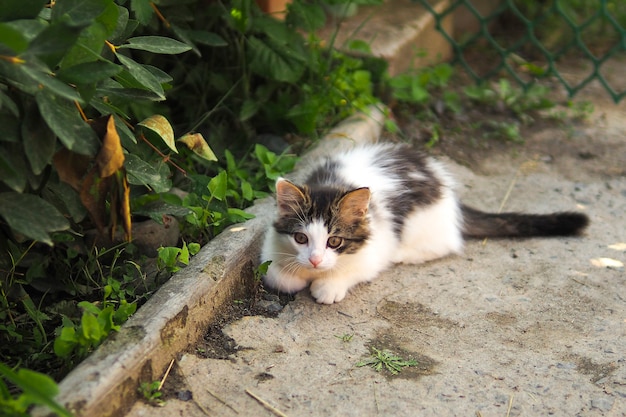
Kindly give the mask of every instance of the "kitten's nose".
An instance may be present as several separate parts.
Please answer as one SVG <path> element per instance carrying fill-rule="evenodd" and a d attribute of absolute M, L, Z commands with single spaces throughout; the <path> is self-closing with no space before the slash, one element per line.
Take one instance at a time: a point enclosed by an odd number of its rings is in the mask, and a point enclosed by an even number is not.
<path fill-rule="evenodd" d="M 322 261 L 322 257 L 317 255 L 314 255 L 309 258 L 310 263 L 312 264 L 315 269 Z"/>

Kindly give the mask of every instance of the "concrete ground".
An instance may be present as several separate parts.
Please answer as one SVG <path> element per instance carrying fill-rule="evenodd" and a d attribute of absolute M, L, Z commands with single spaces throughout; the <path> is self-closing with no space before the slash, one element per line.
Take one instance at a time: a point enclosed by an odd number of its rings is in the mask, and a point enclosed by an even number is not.
<path fill-rule="evenodd" d="M 247 316 L 226 326 L 222 332 L 234 339 L 239 350 L 225 359 L 203 359 L 190 352 L 178 357 L 175 367 L 182 399 L 169 399 L 162 408 L 138 402 L 125 416 L 324 416 L 626 416 L 626 215 L 626 171 L 625 106 L 599 99 L 592 120 L 582 126 L 541 131 L 526 139 L 528 145 L 490 157 L 470 169 L 448 161 L 459 182 L 459 193 L 467 204 L 495 212 L 504 201 L 504 209 L 543 212 L 577 209 L 588 214 L 592 222 L 584 236 L 548 239 L 468 241 L 463 256 L 453 256 L 420 266 L 396 265 L 371 283 L 356 287 L 343 302 L 330 306 L 316 304 L 307 291 L 300 292 L 277 317 Z M 397 375 L 356 364 L 370 356 L 372 349 L 388 349 L 404 359 L 415 359 L 418 365 L 405 368 Z M 599 97 L 601 90 L 590 90 L 590 96 Z"/>

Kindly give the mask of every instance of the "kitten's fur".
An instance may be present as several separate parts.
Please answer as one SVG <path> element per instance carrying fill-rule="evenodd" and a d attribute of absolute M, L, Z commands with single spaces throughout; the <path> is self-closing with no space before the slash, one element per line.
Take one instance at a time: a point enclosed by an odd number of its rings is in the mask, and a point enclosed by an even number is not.
<path fill-rule="evenodd" d="M 587 215 L 579 213 L 556 213 L 541 215 L 512 213 L 492 214 L 479 211 L 459 203 L 453 191 L 454 182 L 442 164 L 405 145 L 389 144 L 359 146 L 324 159 L 315 165 L 302 186 L 282 179 L 276 182 L 277 219 L 267 233 L 262 252 L 262 261 L 272 260 L 264 280 L 267 287 L 290 293 L 300 291 L 310 284 L 311 295 L 320 303 L 330 304 L 341 301 L 354 284 L 371 280 L 392 263 L 420 263 L 462 251 L 464 237 L 517 237 L 573 235 L 582 231 L 588 223 Z"/>

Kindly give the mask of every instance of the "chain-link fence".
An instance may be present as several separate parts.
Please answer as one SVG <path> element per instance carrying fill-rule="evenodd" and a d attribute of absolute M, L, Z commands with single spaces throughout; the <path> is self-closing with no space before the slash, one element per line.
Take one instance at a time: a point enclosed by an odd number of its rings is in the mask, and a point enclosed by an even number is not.
<path fill-rule="evenodd" d="M 461 65 L 478 83 L 504 72 L 509 73 L 524 89 L 529 87 L 540 77 L 554 77 L 562 84 L 571 97 L 593 80 L 597 79 L 617 104 L 626 94 L 626 90 L 615 86 L 606 64 L 610 59 L 622 59 L 624 71 L 616 75 L 620 79 L 626 78 L 626 62 L 623 58 L 626 50 L 626 1 L 622 0 L 511 0 L 491 1 L 485 12 L 485 0 L 449 0 L 449 5 L 438 13 L 433 6 L 440 0 L 415 0 L 423 5 L 435 18 L 437 28 L 452 46 L 455 54 L 455 62 Z M 474 21 L 474 30 L 452 34 L 444 29 L 443 20 L 451 14 Z M 587 61 L 589 68 L 589 75 L 581 80 L 567 79 L 567 66 L 582 60 Z"/>

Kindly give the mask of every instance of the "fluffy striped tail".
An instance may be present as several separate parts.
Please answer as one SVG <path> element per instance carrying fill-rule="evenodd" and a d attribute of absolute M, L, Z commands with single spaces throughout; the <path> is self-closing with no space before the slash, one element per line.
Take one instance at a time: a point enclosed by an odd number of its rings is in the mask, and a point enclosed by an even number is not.
<path fill-rule="evenodd" d="M 561 212 L 546 214 L 504 213 L 488 213 L 466 206 L 462 204 L 463 223 L 463 236 L 472 238 L 501 237 L 563 236 L 580 234 L 589 223 L 589 219 L 585 214 L 576 212 Z"/>

